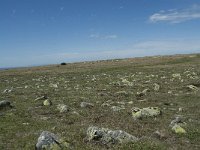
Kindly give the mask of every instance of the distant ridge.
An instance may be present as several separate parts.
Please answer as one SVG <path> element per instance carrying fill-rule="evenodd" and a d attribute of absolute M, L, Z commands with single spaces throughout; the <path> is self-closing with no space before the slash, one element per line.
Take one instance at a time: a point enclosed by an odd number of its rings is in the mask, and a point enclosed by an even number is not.
<path fill-rule="evenodd" d="M 6 70 L 10 68 L 8 68 L 0 68 L 0 70 Z"/>
<path fill-rule="evenodd" d="M 0 68 L 0 70 L 6 70 L 18 68 L 19 67 L 8 67 L 4 68 Z"/>

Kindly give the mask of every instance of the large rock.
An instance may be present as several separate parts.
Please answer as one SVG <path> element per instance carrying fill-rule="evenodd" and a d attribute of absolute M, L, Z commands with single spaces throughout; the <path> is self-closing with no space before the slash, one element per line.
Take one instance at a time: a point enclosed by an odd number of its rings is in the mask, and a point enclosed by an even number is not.
<path fill-rule="evenodd" d="M 2 100 L 4 101 L 0 101 L 0 109 L 7 108 L 12 108 L 10 101 L 6 100 Z"/>
<path fill-rule="evenodd" d="M 60 150 L 65 149 L 69 147 L 69 143 L 65 142 L 57 136 L 56 135 L 52 133 L 47 131 L 43 131 L 40 136 L 39 135 L 38 141 L 35 147 L 35 150 Z"/>
<path fill-rule="evenodd" d="M 150 117 L 155 117 L 159 115 L 161 115 L 161 110 L 157 107 L 149 107 L 140 109 L 140 108 L 135 107 L 133 108 L 132 109 L 132 115 L 134 119 L 140 119 Z"/>
<path fill-rule="evenodd" d="M 112 144 L 121 143 L 134 142 L 139 141 L 137 140 L 139 139 L 134 136 L 124 131 L 120 130 L 111 130 L 107 128 L 100 128 L 93 126 L 92 126 L 87 129 L 87 140 L 90 141 L 99 142 L 103 144 L 107 144 L 112 143 Z"/>

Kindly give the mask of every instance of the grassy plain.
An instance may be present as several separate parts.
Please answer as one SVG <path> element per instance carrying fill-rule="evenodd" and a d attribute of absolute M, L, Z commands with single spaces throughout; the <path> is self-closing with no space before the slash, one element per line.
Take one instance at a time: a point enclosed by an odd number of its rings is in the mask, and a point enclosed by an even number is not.
<path fill-rule="evenodd" d="M 0 110 L 0 149 L 5 150 L 17 150 L 25 149 L 29 150 L 34 149 L 37 139 L 42 131 L 49 131 L 64 138 L 72 145 L 73 149 L 146 149 L 179 149 L 183 150 L 194 149 L 200 149 L 200 54 L 192 54 L 190 55 L 160 56 L 152 57 L 136 58 L 75 63 L 63 65 L 55 65 L 27 68 L 0 71 L 0 100 L 9 100 L 14 107 L 12 109 L 8 108 Z M 97 144 L 85 141 L 86 131 L 89 126 L 95 126 L 107 128 L 115 130 L 123 130 L 137 137 L 141 138 L 140 142 L 124 144 L 106 145 Z M 148 107 L 159 107 L 162 111 L 162 115 L 155 118 L 145 118 L 140 120 L 134 120 L 131 115 L 131 107 L 137 107 L 141 108 Z M 169 126 L 170 123 L 177 115 L 181 115 L 186 123 L 184 127 L 186 134 L 177 134 L 173 132 Z M 45 95 L 52 101 L 52 106 L 42 106 L 43 100 L 34 101 L 36 98 Z M 66 113 L 60 113 L 57 109 L 57 104 L 66 104 L 71 110 Z M 89 102 L 95 105 L 91 108 L 80 108 L 80 102 Z M 136 93 L 148 88 L 149 90 L 145 96 L 138 97 Z M 110 107 L 115 106 L 123 107 L 126 108 L 119 111 L 113 111 Z M 163 137 L 159 138 L 154 135 L 155 130 L 163 133 Z M 154 90 L 155 83 L 160 86 L 159 91 Z M 192 85 L 198 88 L 195 90 L 191 89 L 186 86 Z M 3 92 L 7 89 L 12 92 Z M 124 80 L 128 81 L 130 84 L 125 83 Z"/>

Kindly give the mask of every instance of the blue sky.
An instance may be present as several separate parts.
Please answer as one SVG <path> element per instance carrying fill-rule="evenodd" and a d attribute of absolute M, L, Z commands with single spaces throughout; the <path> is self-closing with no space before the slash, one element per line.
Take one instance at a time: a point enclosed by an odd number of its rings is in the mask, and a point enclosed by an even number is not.
<path fill-rule="evenodd" d="M 48 64 L 53 64 L 63 62 L 69 62 L 104 59 L 120 58 L 144 56 L 189 53 L 200 53 L 200 4 L 199 0 L 0 0 L 0 67 L 9 67 L 26 66 Z"/>

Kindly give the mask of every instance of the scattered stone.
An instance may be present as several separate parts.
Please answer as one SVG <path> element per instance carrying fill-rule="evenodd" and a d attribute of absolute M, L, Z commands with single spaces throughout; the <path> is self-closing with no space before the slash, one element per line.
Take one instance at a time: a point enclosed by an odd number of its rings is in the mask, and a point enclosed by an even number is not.
<path fill-rule="evenodd" d="M 43 95 L 43 96 L 36 98 L 35 101 L 41 100 L 45 100 L 48 99 L 47 95 Z"/>
<path fill-rule="evenodd" d="M 121 107 L 117 106 L 112 106 L 111 109 L 116 112 L 121 111 L 119 110 L 124 110 L 125 108 L 123 104 Z"/>
<path fill-rule="evenodd" d="M 77 111 L 73 111 L 70 113 L 78 116 L 80 115 Z"/>
<path fill-rule="evenodd" d="M 156 82 L 154 85 L 154 91 L 159 91 L 160 89 L 160 84 L 159 86 Z"/>
<path fill-rule="evenodd" d="M 89 108 L 94 107 L 94 104 L 86 102 L 81 102 L 80 106 L 83 108 Z"/>
<path fill-rule="evenodd" d="M 107 128 L 100 128 L 92 126 L 87 129 L 87 139 L 88 141 L 99 142 L 103 144 L 107 144 L 112 143 L 110 144 L 123 143 L 134 142 L 139 141 L 137 140 L 139 139 L 134 136 L 124 131 L 120 130 L 111 130 Z"/>
<path fill-rule="evenodd" d="M 171 75 L 173 76 L 171 77 L 175 78 L 179 78 L 180 79 L 181 78 L 181 74 L 180 73 L 176 73 Z"/>
<path fill-rule="evenodd" d="M 159 130 L 155 131 L 153 135 L 157 138 L 159 139 L 163 139 L 166 138 L 166 134 L 163 130 L 159 131 L 157 131 Z"/>
<path fill-rule="evenodd" d="M 125 91 L 119 91 L 115 93 L 115 96 L 128 96 L 129 94 Z"/>
<path fill-rule="evenodd" d="M 29 125 L 31 123 L 26 122 L 21 124 L 25 125 Z"/>
<path fill-rule="evenodd" d="M 148 117 L 155 117 L 159 115 L 161 115 L 161 110 L 157 107 L 149 107 L 140 109 L 140 108 L 135 107 L 133 108 L 132 109 L 132 115 L 134 119 L 140 119 Z"/>
<path fill-rule="evenodd" d="M 51 106 L 52 104 L 52 102 L 51 101 L 47 99 L 47 101 L 46 99 L 43 103 L 44 106 Z"/>
<path fill-rule="evenodd" d="M 126 103 L 129 104 L 131 104 L 129 105 L 133 104 L 133 101 L 129 101 L 129 102 Z"/>
<path fill-rule="evenodd" d="M 58 103 L 57 108 L 60 112 L 61 113 L 65 113 L 69 111 L 69 107 L 68 109 L 67 105 L 63 104 L 59 104 Z"/>
<path fill-rule="evenodd" d="M 129 81 L 126 79 L 122 78 L 122 83 L 127 86 L 133 86 L 133 83 Z"/>
<path fill-rule="evenodd" d="M 148 89 L 145 89 L 141 92 L 137 92 L 136 95 L 136 97 L 142 97 L 148 94 L 146 93 L 151 91 L 147 88 Z"/>
<path fill-rule="evenodd" d="M 7 108 L 12 108 L 12 106 L 10 102 L 11 101 L 5 100 L 1 101 L 0 102 L 0 109 Z"/>
<path fill-rule="evenodd" d="M 180 112 L 184 111 L 183 110 L 183 108 L 181 107 L 177 110 Z"/>
<path fill-rule="evenodd" d="M 142 99 L 137 101 L 141 102 L 146 102 L 148 100 L 146 99 Z"/>
<path fill-rule="evenodd" d="M 172 127 L 177 124 L 181 126 L 187 125 L 185 124 L 187 123 L 183 122 L 183 118 L 180 116 L 176 116 L 174 120 L 172 120 L 169 126 Z"/>
<path fill-rule="evenodd" d="M 171 89 L 169 92 L 168 90 L 168 94 L 172 94 L 172 93 Z"/>
<path fill-rule="evenodd" d="M 111 100 L 109 100 L 105 102 L 100 106 L 104 107 L 107 106 L 111 106 L 111 104 L 115 103 Z"/>
<path fill-rule="evenodd" d="M 194 91 L 198 91 L 199 89 L 199 88 L 193 85 L 189 85 L 186 87 L 190 90 Z"/>
<path fill-rule="evenodd" d="M 58 85 L 56 84 L 50 83 L 49 86 L 53 88 L 58 88 Z"/>
<path fill-rule="evenodd" d="M 11 93 L 13 91 L 13 87 L 10 89 L 6 89 L 2 92 L 3 94 L 7 93 Z"/>
<path fill-rule="evenodd" d="M 60 150 L 64 149 L 69 148 L 69 143 L 64 141 L 54 134 L 50 132 L 46 131 L 43 131 L 40 136 L 39 135 L 38 141 L 35 147 L 36 150 Z"/>

